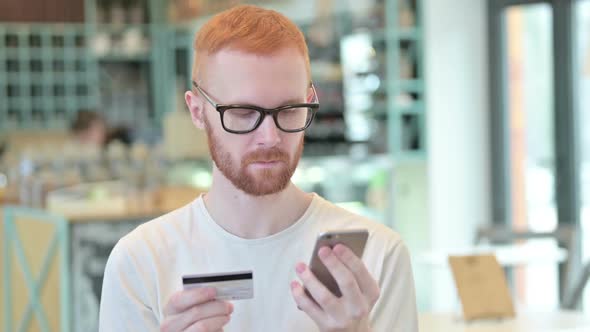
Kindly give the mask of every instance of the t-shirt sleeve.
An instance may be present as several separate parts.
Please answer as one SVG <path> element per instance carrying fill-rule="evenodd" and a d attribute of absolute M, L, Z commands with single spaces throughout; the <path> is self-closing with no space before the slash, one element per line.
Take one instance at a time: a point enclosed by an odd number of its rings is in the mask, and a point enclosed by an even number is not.
<path fill-rule="evenodd" d="M 382 331 L 401 332 L 418 332 L 416 299 L 414 282 L 409 252 L 404 243 L 400 241 L 388 252 L 384 255 L 383 268 L 379 277 L 379 282 L 381 289 L 381 295 L 371 313 L 372 330 L 376 332 Z"/>
<path fill-rule="evenodd" d="M 148 297 L 145 287 L 145 274 L 143 275 L 122 241 L 119 241 L 111 253 L 106 265 L 102 289 L 99 318 L 99 332 L 124 331 L 159 331 L 159 325 L 157 317 L 149 304 Z"/>

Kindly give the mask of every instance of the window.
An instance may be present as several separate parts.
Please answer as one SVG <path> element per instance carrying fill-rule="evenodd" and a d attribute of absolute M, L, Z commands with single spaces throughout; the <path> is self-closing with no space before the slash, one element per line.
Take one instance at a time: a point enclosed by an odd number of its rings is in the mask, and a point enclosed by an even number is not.
<path fill-rule="evenodd" d="M 505 14 L 507 81 L 507 119 L 509 126 L 510 167 L 512 206 L 511 214 L 513 226 L 521 229 L 525 228 L 535 231 L 551 231 L 557 226 L 554 179 L 555 175 L 554 165 L 553 96 L 552 8 L 550 4 L 542 4 L 513 6 L 506 9 Z"/>
<path fill-rule="evenodd" d="M 589 136 L 586 122 L 590 123 L 588 113 L 588 98 L 584 92 L 589 90 L 586 71 L 579 75 L 579 68 L 574 67 L 576 57 L 588 57 L 588 38 L 589 27 L 585 18 L 590 13 L 589 0 L 552 1 L 548 0 L 493 0 L 489 2 L 491 102 L 492 162 L 492 202 L 494 223 L 505 224 L 509 227 L 536 232 L 553 231 L 556 227 L 588 224 L 586 233 L 590 235 L 590 224 L 580 205 L 581 200 L 588 207 L 589 187 L 579 180 L 588 182 Z M 556 294 L 547 294 L 547 285 L 556 284 L 552 279 L 556 274 L 527 267 L 526 271 L 515 271 L 513 281 L 518 301 L 526 307 L 557 307 Z M 569 287 L 567 280 L 575 275 L 565 275 L 559 281 L 562 291 Z M 575 267 L 578 263 L 578 250 L 569 253 Z M 573 14 L 580 17 L 576 22 L 578 31 L 574 31 Z M 578 33 L 580 40 L 569 38 Z M 579 131 L 573 130 L 582 125 Z M 590 258 L 590 245 L 587 251 Z M 584 71 L 588 65 L 586 59 Z"/>

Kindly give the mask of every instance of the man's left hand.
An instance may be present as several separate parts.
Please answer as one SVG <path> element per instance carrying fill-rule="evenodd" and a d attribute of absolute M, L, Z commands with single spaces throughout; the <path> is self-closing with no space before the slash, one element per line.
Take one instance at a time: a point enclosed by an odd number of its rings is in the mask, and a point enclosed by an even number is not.
<path fill-rule="evenodd" d="M 378 284 L 370 274 L 361 259 L 354 254 L 351 250 L 342 244 L 338 244 L 332 249 L 324 247 L 319 250 L 318 255 L 336 281 L 342 293 L 342 297 L 337 297 L 328 290 L 316 277 L 304 263 L 298 263 L 295 269 L 305 288 L 297 280 L 291 283 L 292 294 L 299 308 L 308 314 L 318 326 L 322 332 L 367 332 L 371 330 L 369 324 L 369 315 L 380 295 L 380 290 Z M 305 293 L 306 288 L 313 299 Z"/>

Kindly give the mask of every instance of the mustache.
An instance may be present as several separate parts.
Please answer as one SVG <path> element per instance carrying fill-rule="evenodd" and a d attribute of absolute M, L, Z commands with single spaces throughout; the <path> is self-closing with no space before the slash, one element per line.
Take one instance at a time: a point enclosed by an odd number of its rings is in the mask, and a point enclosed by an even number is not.
<path fill-rule="evenodd" d="M 278 148 L 271 148 L 269 149 L 260 149 L 247 154 L 242 161 L 242 165 L 246 166 L 252 163 L 270 161 L 279 161 L 288 162 L 289 158 L 288 154 Z"/>

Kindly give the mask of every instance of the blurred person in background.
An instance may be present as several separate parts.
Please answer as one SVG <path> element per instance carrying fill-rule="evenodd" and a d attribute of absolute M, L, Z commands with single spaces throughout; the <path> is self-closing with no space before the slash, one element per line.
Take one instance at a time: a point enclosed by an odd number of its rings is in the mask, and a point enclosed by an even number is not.
<path fill-rule="evenodd" d="M 213 160 L 213 180 L 209 191 L 185 206 L 140 226 L 120 240 L 111 253 L 106 266 L 100 306 L 99 331 L 282 331 L 417 332 L 417 314 L 414 285 L 409 254 L 400 236 L 389 228 L 336 206 L 314 193 L 305 193 L 290 181 L 302 154 L 305 129 L 310 125 L 319 103 L 311 78 L 308 50 L 303 34 L 296 25 L 282 14 L 253 6 L 238 6 L 212 17 L 198 32 L 194 43 L 193 81 L 194 89 L 184 95 L 195 126 L 207 134 L 210 153 Z M 307 266 L 318 234 L 326 230 L 345 230 L 368 229 L 369 237 L 362 259 L 344 245 L 320 248 L 319 256 L 339 285 L 343 296 L 337 297 L 320 282 Z M 232 302 L 216 299 L 215 288 L 182 289 L 181 277 L 186 274 L 253 270 L 254 298 Z"/>
<path fill-rule="evenodd" d="M 101 147 L 106 143 L 108 134 L 107 123 L 103 116 L 98 113 L 93 111 L 84 110 L 78 112 L 70 127 L 72 135 L 73 135 L 76 142 L 85 145 L 99 146 Z"/>
<path fill-rule="evenodd" d="M 113 127 L 109 129 L 106 140 L 105 145 L 108 145 L 113 142 L 118 142 L 128 147 L 132 145 L 135 139 L 134 131 L 130 128 L 121 124 L 120 126 Z"/>
<path fill-rule="evenodd" d="M 127 146 L 131 145 L 133 142 L 133 133 L 132 129 L 125 126 L 121 126 L 109 127 L 104 117 L 100 114 L 94 111 L 89 111 L 85 110 L 77 113 L 76 117 L 71 125 L 71 131 L 77 143 L 84 145 L 91 145 L 100 147 L 104 147 L 112 142 L 117 141 Z"/>

